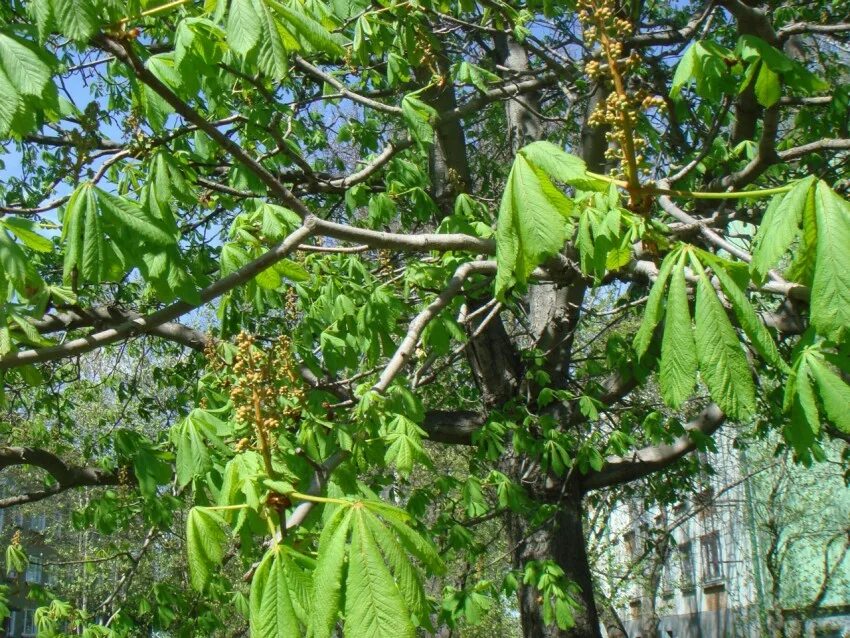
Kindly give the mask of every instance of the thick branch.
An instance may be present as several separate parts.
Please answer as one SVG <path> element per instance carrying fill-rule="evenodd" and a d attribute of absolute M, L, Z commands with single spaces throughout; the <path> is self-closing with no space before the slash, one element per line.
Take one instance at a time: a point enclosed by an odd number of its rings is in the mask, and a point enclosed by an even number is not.
<path fill-rule="evenodd" d="M 1 447 L 0 452 L 0 470 L 13 466 L 27 465 L 43 469 L 55 479 L 55 484 L 42 490 L 17 495 L 0 500 L 0 509 L 26 503 L 35 502 L 74 487 L 117 485 L 119 481 L 119 473 L 94 467 L 69 465 L 56 455 L 44 449 L 25 447 Z"/>
<path fill-rule="evenodd" d="M 95 326 L 99 327 L 119 325 L 142 316 L 139 312 L 111 307 L 102 306 L 88 309 L 71 310 L 46 314 L 43 318 L 31 321 L 38 331 L 43 334 Z M 176 322 L 166 322 L 147 331 L 148 334 L 155 335 L 196 350 L 203 350 L 206 342 L 206 335 L 202 332 Z"/>
<path fill-rule="evenodd" d="M 472 435 L 483 426 L 486 420 L 486 415 L 477 412 L 458 410 L 434 410 L 427 412 L 421 427 L 427 432 L 430 440 L 434 442 L 456 445 L 472 445 Z"/>
<path fill-rule="evenodd" d="M 850 139 L 823 139 L 806 144 L 788 149 L 778 152 L 778 157 L 783 161 L 792 161 L 813 153 L 817 153 L 826 150 L 850 150 Z"/>
<path fill-rule="evenodd" d="M 607 459 L 605 465 L 597 472 L 590 472 L 582 478 L 582 490 L 587 491 L 629 482 L 666 468 L 679 459 L 696 449 L 695 439 L 689 433 L 696 432 L 703 436 L 710 436 L 719 429 L 727 417 L 716 404 L 711 404 L 694 419 L 685 426 L 687 433 L 668 445 L 649 446 L 636 451 L 631 455 L 623 457 L 612 456 Z"/>

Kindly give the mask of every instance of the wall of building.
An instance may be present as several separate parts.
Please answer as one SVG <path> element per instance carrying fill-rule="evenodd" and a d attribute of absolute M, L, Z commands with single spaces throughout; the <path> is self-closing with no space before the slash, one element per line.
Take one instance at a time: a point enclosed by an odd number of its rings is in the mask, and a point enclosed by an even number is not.
<path fill-rule="evenodd" d="M 607 533 L 610 551 L 604 562 L 608 571 L 607 585 L 628 637 L 697 638 L 764 636 L 775 627 L 772 609 L 784 609 L 780 617 L 787 618 L 786 635 L 815 636 L 850 636 L 850 618 L 845 611 L 850 605 L 850 552 L 842 556 L 845 540 L 850 546 L 850 493 L 842 480 L 843 467 L 828 463 L 813 469 L 796 467 L 789 459 L 774 457 L 770 441 L 742 453 L 729 436 L 717 438 L 718 450 L 701 459 L 715 471 L 700 476 L 698 493 L 671 508 L 643 510 L 639 502 L 629 502 L 616 508 L 609 519 Z M 829 586 L 818 605 L 807 609 L 823 582 L 825 551 L 828 556 Z M 775 589 L 772 574 L 779 573 L 780 587 Z M 767 558 L 772 549 L 774 560 L 768 564 Z"/>

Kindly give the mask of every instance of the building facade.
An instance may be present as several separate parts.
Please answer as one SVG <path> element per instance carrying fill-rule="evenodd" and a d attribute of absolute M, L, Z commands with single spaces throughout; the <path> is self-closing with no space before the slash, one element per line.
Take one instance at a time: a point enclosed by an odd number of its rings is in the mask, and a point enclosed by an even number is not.
<path fill-rule="evenodd" d="M 720 438 L 717 452 L 701 456 L 701 465 L 714 471 L 701 473 L 698 490 L 691 497 L 671 507 L 645 509 L 636 501 L 614 508 L 606 527 L 608 549 L 603 559 L 604 585 L 611 597 L 617 621 L 607 623 L 610 636 L 625 634 L 629 638 L 710 638 L 732 636 L 820 636 L 832 638 L 850 638 L 850 492 L 844 482 L 839 450 L 829 450 L 829 460 L 806 469 L 785 455 L 776 456 L 771 442 L 761 442 L 741 451 L 730 438 Z"/>

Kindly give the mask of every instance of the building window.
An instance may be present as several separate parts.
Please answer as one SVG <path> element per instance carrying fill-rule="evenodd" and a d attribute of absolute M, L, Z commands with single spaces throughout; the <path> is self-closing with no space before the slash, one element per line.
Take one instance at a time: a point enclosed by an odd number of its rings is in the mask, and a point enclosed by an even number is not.
<path fill-rule="evenodd" d="M 665 552 L 664 561 L 661 570 L 661 586 L 662 594 L 667 596 L 672 595 L 675 583 L 674 582 L 673 564 L 671 559 L 670 552 Z"/>
<path fill-rule="evenodd" d="M 637 557 L 637 553 L 636 536 L 634 531 L 628 531 L 623 536 L 624 545 L 628 561 L 634 561 Z"/>
<path fill-rule="evenodd" d="M 28 609 L 23 611 L 23 626 L 21 636 L 36 636 L 36 630 L 34 618 L 34 609 Z"/>
<path fill-rule="evenodd" d="M 42 582 L 43 572 L 42 557 L 31 557 L 27 566 L 25 578 L 28 583 L 41 584 Z"/>
<path fill-rule="evenodd" d="M 691 589 L 694 585 L 694 565 L 692 547 L 689 541 L 679 545 L 678 549 L 680 566 L 680 585 L 682 589 Z"/>
<path fill-rule="evenodd" d="M 39 514 L 31 514 L 29 518 L 29 528 L 34 531 L 43 532 L 46 528 L 46 515 L 43 513 Z"/>
<path fill-rule="evenodd" d="M 13 609 L 8 617 L 4 626 L 5 630 L 7 636 L 15 636 L 17 627 L 18 611 Z"/>
<path fill-rule="evenodd" d="M 715 531 L 701 537 L 701 542 L 703 573 L 703 577 L 706 582 L 716 581 L 722 577 L 722 564 L 719 534 Z"/>

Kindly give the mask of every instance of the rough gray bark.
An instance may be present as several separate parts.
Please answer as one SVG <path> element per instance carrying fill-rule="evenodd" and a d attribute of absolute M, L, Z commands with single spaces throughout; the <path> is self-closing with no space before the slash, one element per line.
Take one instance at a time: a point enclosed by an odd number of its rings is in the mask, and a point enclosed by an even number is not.
<path fill-rule="evenodd" d="M 536 460 L 508 448 L 501 463 L 502 471 L 524 487 L 535 505 L 556 504 L 557 508 L 551 520 L 536 528 L 532 526 L 528 516 L 511 512 L 506 513 L 506 526 L 514 567 L 520 569 L 532 561 L 553 560 L 562 568 L 567 578 L 579 586 L 581 592 L 575 608 L 575 626 L 567 631 L 544 623 L 541 594 L 533 585 L 521 584 L 518 598 L 524 637 L 529 638 L 553 638 L 557 637 L 594 638 L 600 636 L 599 621 L 593 594 L 593 583 L 588 561 L 583 523 L 582 491 L 577 477 L 571 474 L 564 478 L 545 474 Z M 554 383 L 564 387 L 569 376 L 569 364 L 575 330 L 586 288 L 583 282 L 575 281 L 570 284 L 552 284 L 531 286 L 527 297 L 529 320 L 536 347 L 546 353 L 546 367 Z M 505 106 L 509 141 L 514 152 L 528 143 L 543 137 L 544 131 L 538 112 L 537 95 L 530 93 L 518 99 L 508 101 Z M 503 34 L 495 37 L 495 47 L 501 67 L 518 76 L 529 70 L 529 57 L 521 44 Z M 599 132 L 584 127 L 582 134 L 593 166 L 597 157 L 604 157 L 604 135 L 600 146 Z M 561 422 L 568 423 L 568 415 L 560 414 Z"/>

